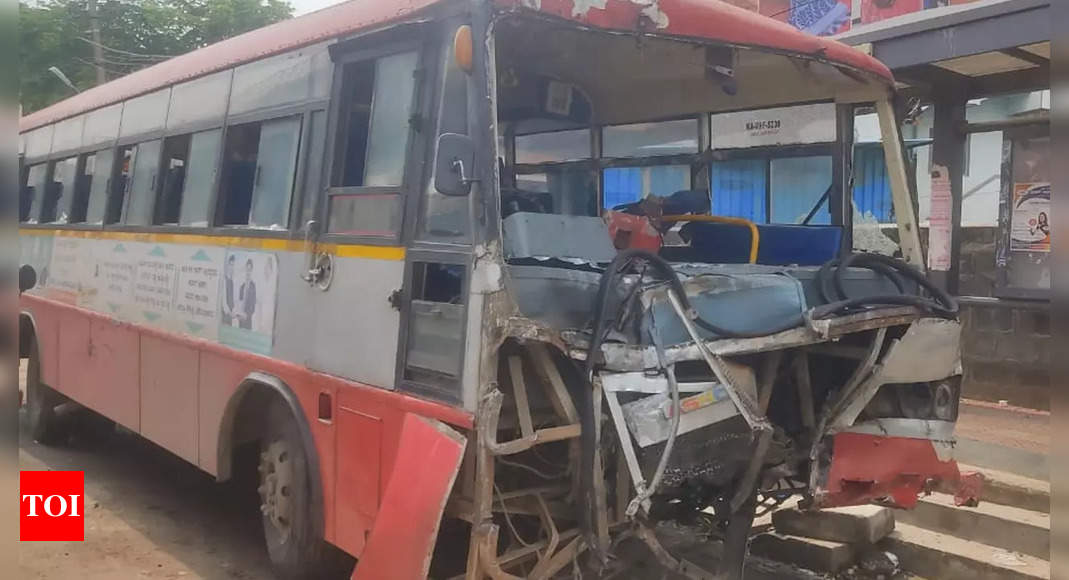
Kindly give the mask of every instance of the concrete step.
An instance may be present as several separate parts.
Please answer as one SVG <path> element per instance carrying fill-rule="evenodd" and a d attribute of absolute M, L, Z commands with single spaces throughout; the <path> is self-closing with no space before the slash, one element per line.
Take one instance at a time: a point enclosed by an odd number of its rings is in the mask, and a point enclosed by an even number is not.
<path fill-rule="evenodd" d="M 754 536 L 750 541 L 749 550 L 752 555 L 802 567 L 808 570 L 823 573 L 836 573 L 852 565 L 856 558 L 854 547 L 846 543 L 794 536 L 775 532 L 766 532 Z"/>
<path fill-rule="evenodd" d="M 1026 477 L 1017 474 L 959 463 L 959 469 L 962 473 L 973 472 L 979 472 L 983 474 L 985 479 L 981 494 L 981 502 L 987 502 L 1015 507 L 1036 512 L 1050 513 L 1050 482 Z M 949 488 L 940 491 L 949 492 Z"/>
<path fill-rule="evenodd" d="M 904 570 L 922 577 L 943 580 L 1050 580 L 1050 563 L 1045 560 L 1024 554 L 1016 553 L 919 527 L 899 521 L 896 525 L 896 530 L 880 542 L 880 547 L 897 555 Z"/>
<path fill-rule="evenodd" d="M 776 510 L 772 515 L 773 526 L 778 533 L 851 544 L 872 545 L 894 530 L 895 516 L 891 509 L 874 505 L 862 505 L 838 508 L 829 508 L 817 511 L 804 511 L 793 508 Z"/>
<path fill-rule="evenodd" d="M 978 507 L 955 507 L 953 496 L 938 493 L 921 498 L 914 510 L 895 510 L 896 521 L 909 524 L 1010 551 L 1023 553 L 1046 560 L 1050 558 L 1050 514 L 982 501 Z"/>

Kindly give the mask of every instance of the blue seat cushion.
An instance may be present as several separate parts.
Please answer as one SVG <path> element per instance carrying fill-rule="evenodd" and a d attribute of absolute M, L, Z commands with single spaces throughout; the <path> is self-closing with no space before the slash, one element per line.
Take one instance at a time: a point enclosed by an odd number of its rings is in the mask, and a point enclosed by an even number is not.
<path fill-rule="evenodd" d="M 820 265 L 838 255 L 842 238 L 842 226 L 816 226 L 804 225 L 758 224 L 759 240 L 757 263 L 769 265 Z M 704 263 L 749 263 L 751 236 L 749 228 L 743 225 L 709 222 L 690 222 L 683 227 L 684 235 L 689 237 L 694 256 Z"/>

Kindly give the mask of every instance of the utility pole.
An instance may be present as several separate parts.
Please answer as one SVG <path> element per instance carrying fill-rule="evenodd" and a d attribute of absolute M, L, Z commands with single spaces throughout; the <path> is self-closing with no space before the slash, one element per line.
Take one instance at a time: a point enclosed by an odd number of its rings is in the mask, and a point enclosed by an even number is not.
<path fill-rule="evenodd" d="M 98 12 L 97 9 L 97 0 L 88 0 L 88 11 L 90 20 L 91 36 L 93 43 L 93 60 L 96 71 L 96 84 L 101 85 L 107 82 L 105 71 L 103 67 L 103 56 Z"/>

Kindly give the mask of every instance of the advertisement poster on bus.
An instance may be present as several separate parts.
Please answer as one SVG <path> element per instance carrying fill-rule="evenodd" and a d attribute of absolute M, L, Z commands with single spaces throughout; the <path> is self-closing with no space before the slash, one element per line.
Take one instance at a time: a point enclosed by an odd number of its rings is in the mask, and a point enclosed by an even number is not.
<path fill-rule="evenodd" d="M 203 338 L 215 340 L 218 336 L 220 314 L 218 309 L 224 250 L 217 247 L 185 247 L 181 249 L 182 258 L 177 267 L 177 282 L 174 300 L 174 316 L 181 325 L 181 331 Z"/>
<path fill-rule="evenodd" d="M 155 244 L 137 259 L 135 273 L 133 291 L 133 300 L 138 317 L 145 322 L 166 326 L 172 310 L 175 292 L 176 266 L 173 257 L 167 254 L 175 252 L 174 248 Z"/>
<path fill-rule="evenodd" d="M 277 263 L 274 253 L 243 251 L 228 251 L 223 264 L 223 274 L 219 298 L 219 339 L 221 343 L 266 355 L 271 352 L 277 288 Z"/>
<path fill-rule="evenodd" d="M 97 310 L 122 319 L 134 320 L 132 313 L 128 313 L 133 303 L 133 290 L 136 273 L 136 255 L 144 251 L 140 243 L 108 240 L 96 240 L 92 248 L 94 269 L 90 283 L 97 289 L 93 308 Z"/>
<path fill-rule="evenodd" d="M 1015 183 L 1013 187 L 1013 203 L 1010 228 L 1011 251 L 1040 252 L 1050 252 L 1051 212 L 1051 186 L 1049 182 L 1038 182 L 1034 183 Z"/>

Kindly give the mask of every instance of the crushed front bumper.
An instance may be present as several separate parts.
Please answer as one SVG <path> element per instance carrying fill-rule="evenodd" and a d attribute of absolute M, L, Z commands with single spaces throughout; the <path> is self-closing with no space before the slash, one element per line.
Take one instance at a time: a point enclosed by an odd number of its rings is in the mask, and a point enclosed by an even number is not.
<path fill-rule="evenodd" d="M 896 507 L 911 509 L 916 505 L 920 494 L 930 492 L 936 488 L 953 491 L 956 505 L 977 505 L 983 481 L 982 475 L 977 473 L 961 474 L 956 462 L 949 455 L 951 443 L 918 438 L 892 437 L 862 433 L 844 432 L 833 435 L 831 443 L 825 447 L 830 453 L 830 462 L 822 466 L 817 488 L 812 491 L 812 502 L 809 507 L 818 508 L 858 505 L 880 500 Z"/>

